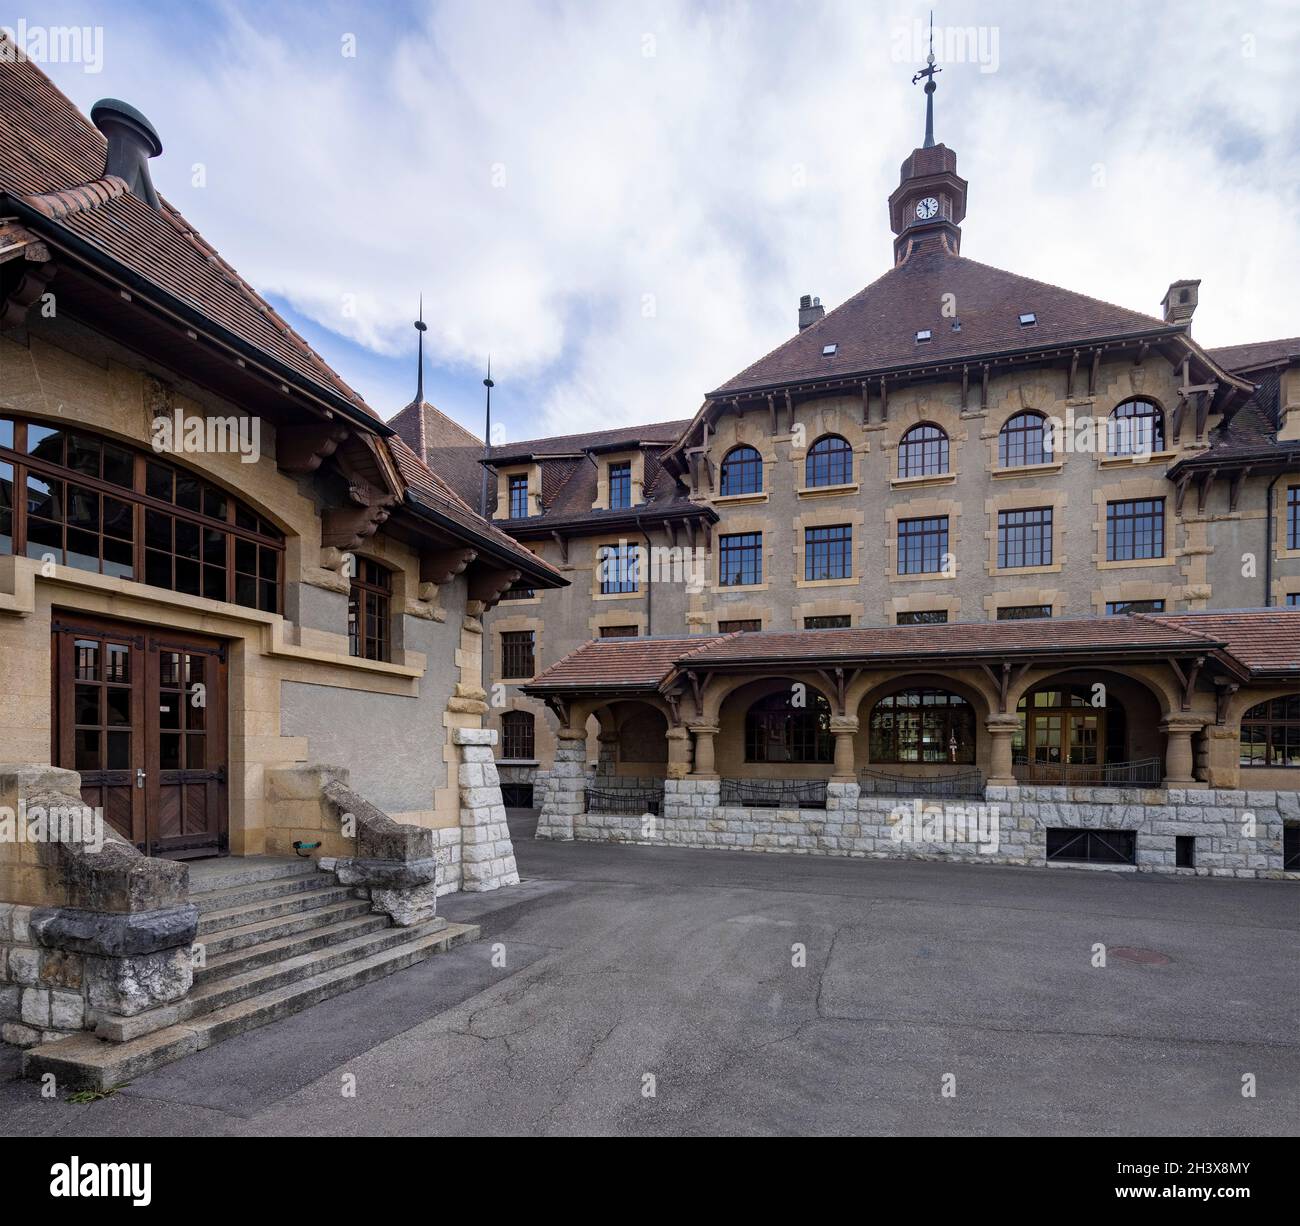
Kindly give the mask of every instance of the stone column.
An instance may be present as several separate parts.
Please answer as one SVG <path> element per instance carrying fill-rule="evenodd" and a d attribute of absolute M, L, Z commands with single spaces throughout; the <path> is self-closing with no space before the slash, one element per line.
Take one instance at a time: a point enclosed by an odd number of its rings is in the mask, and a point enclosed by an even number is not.
<path fill-rule="evenodd" d="M 840 784 L 856 782 L 856 770 L 854 750 L 854 738 L 859 728 L 859 721 L 857 717 L 832 717 L 829 727 L 835 738 L 833 781 Z"/>
<path fill-rule="evenodd" d="M 550 781 L 537 826 L 535 838 L 571 841 L 574 837 L 574 818 L 582 813 L 585 781 L 586 743 L 586 730 L 565 727 L 558 732 Z"/>
<path fill-rule="evenodd" d="M 693 724 L 688 726 L 694 737 L 694 766 L 691 774 L 697 778 L 714 779 L 718 777 L 715 767 L 714 752 L 714 739 L 719 730 L 719 726 L 715 724 Z"/>
<path fill-rule="evenodd" d="M 692 749 L 690 732 L 683 726 L 673 726 L 668 729 L 667 736 L 668 762 L 666 774 L 668 778 L 675 779 L 683 778 L 691 772 Z"/>
<path fill-rule="evenodd" d="M 1204 726 L 1200 720 L 1176 716 L 1167 716 L 1160 725 L 1167 738 L 1165 776 L 1162 786 L 1169 788 L 1183 788 L 1195 783 L 1191 737 Z"/>
<path fill-rule="evenodd" d="M 619 739 L 617 732 L 601 732 L 598 737 L 598 758 L 595 772 L 597 776 L 612 775 L 616 774 L 617 756 L 617 750 Z"/>
<path fill-rule="evenodd" d="M 1016 786 L 1016 780 L 1014 776 L 1012 740 L 1021 723 L 1016 715 L 992 715 L 986 721 L 986 728 L 991 738 L 989 774 L 985 784 L 991 786 Z"/>
<path fill-rule="evenodd" d="M 471 892 L 484 892 L 520 882 L 492 748 L 497 739 L 497 731 L 489 729 L 455 728 L 452 732 L 454 743 L 460 747 L 461 761 L 459 772 L 462 855 L 462 889 Z"/>

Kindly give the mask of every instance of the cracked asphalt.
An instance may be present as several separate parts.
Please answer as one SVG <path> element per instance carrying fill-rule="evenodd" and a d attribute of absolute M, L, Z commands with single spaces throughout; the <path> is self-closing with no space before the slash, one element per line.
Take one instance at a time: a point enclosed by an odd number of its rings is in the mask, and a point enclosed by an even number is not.
<path fill-rule="evenodd" d="M 444 914 L 483 923 L 484 939 L 159 1070 L 98 1102 L 77 1107 L 16 1079 L 15 1052 L 0 1048 L 0 1133 L 25 1136 L 598 1134 L 603 1135 L 789 1134 L 1248 1136 L 1300 1133 L 1300 891 L 1292 884 L 599 845 L 534 843 L 526 814 L 511 820 L 524 884 L 511 890 L 443 899 Z M 1114 950 L 1154 950 L 1168 961 L 1138 962 Z M 1107 947 L 1106 966 L 1094 966 L 1096 945 Z M 1255 1096 L 1242 1095 L 1246 1075 L 1254 1076 Z"/>

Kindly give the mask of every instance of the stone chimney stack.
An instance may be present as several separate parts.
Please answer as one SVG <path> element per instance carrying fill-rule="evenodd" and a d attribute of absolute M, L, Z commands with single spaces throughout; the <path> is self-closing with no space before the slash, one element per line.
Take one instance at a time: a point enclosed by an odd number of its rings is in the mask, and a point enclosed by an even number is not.
<path fill-rule="evenodd" d="M 1166 323 L 1189 325 L 1197 305 L 1200 280 L 1181 280 L 1171 283 L 1162 301 L 1163 317 Z"/>
<path fill-rule="evenodd" d="M 824 317 L 825 310 L 819 298 L 815 298 L 810 295 L 803 295 L 800 300 L 798 318 L 800 332 Z"/>

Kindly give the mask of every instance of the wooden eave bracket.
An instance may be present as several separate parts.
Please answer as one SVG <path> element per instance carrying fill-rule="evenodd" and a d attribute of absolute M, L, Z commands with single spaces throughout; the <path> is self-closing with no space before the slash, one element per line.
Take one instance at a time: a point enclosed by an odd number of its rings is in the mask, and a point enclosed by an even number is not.
<path fill-rule="evenodd" d="M 487 566 L 475 567 L 469 578 L 468 599 L 482 604 L 485 610 L 494 606 L 505 591 L 518 581 L 522 574 L 520 570 Z"/>
<path fill-rule="evenodd" d="M 332 422 L 322 422 L 308 425 L 282 427 L 276 434 L 276 455 L 278 468 L 285 473 L 305 474 L 317 471 L 325 460 L 334 454 L 349 434 L 348 427 Z"/>

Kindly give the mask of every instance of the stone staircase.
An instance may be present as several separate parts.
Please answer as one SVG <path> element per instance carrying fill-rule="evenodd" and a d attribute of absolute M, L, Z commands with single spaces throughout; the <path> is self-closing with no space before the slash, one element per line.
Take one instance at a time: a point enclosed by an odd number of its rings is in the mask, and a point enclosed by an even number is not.
<path fill-rule="evenodd" d="M 228 860 L 206 874 L 196 865 L 190 899 L 200 910 L 197 944 L 203 947 L 204 963 L 195 966 L 192 992 L 174 1006 L 175 1022 L 137 1037 L 130 1032 L 133 1019 L 114 1019 L 96 1033 L 87 1032 L 28 1049 L 23 1060 L 25 1076 L 54 1073 L 60 1087 L 103 1089 L 122 1084 L 168 1062 L 293 1013 L 404 968 L 480 934 L 477 925 L 450 924 L 440 916 L 405 928 L 397 926 L 306 860 L 264 862 Z"/>

